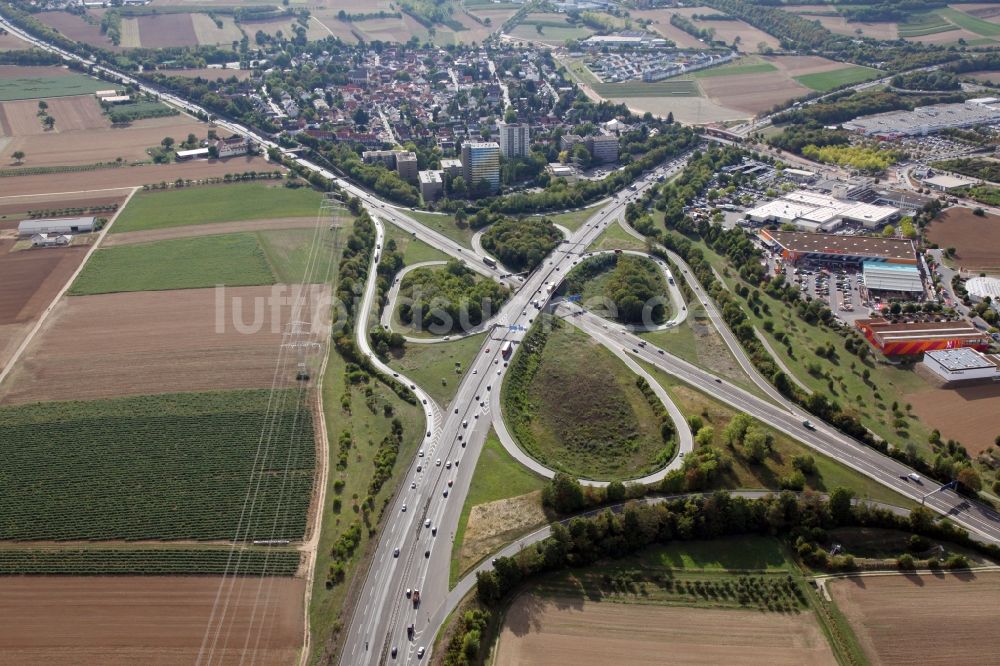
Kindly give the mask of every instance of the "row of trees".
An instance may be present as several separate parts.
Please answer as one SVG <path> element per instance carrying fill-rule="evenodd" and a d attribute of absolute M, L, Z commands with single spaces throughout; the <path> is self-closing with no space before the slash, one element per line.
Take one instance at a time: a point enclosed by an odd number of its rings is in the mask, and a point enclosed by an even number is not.
<path fill-rule="evenodd" d="M 841 526 L 867 526 L 906 530 L 924 536 L 953 542 L 982 551 L 994 557 L 1000 556 L 1000 548 L 971 540 L 966 532 L 946 522 L 936 522 L 932 513 L 924 508 L 916 508 L 906 517 L 864 504 L 852 505 L 853 493 L 845 488 L 835 488 L 827 499 L 809 492 L 798 496 L 788 492 L 753 500 L 732 496 L 724 492 L 666 500 L 655 504 L 632 502 L 615 511 L 607 510 L 592 516 L 575 518 L 565 523 L 553 523 L 551 536 L 511 557 L 496 558 L 493 569 L 477 573 L 477 595 L 480 602 L 490 607 L 497 607 L 527 579 L 542 573 L 588 565 L 601 559 L 622 557 L 635 553 L 652 544 L 753 534 L 777 535 L 802 544 L 826 541 L 826 530 Z"/>

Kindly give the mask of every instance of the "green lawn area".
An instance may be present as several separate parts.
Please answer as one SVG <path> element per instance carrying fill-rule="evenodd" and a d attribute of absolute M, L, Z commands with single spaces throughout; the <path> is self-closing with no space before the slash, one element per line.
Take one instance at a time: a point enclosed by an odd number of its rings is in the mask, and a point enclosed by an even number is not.
<path fill-rule="evenodd" d="M 728 570 L 788 571 L 791 565 L 785 556 L 780 543 L 775 538 L 762 536 L 746 536 L 707 541 L 698 541 L 676 542 L 647 549 L 634 558 L 643 565 L 675 569 Z"/>
<path fill-rule="evenodd" d="M 99 90 L 106 90 L 112 88 L 113 84 L 78 73 L 72 73 L 65 75 L 58 73 L 55 68 L 39 67 L 37 76 L 9 78 L 0 78 L 0 101 L 6 101 L 92 94 Z"/>
<path fill-rule="evenodd" d="M 446 406 L 454 395 L 467 367 L 484 344 L 486 333 L 451 341 L 429 344 L 407 343 L 402 355 L 398 357 L 390 357 L 389 365 L 403 373 L 424 389 L 442 406 Z"/>
<path fill-rule="evenodd" d="M 369 537 L 368 529 L 362 529 L 361 543 L 345 565 L 345 582 L 327 588 L 326 578 L 333 560 L 331 552 L 335 543 L 351 526 L 357 518 L 356 508 L 368 494 L 379 444 L 390 432 L 392 419 L 399 418 L 403 425 L 403 440 L 392 475 L 374 498 L 373 522 L 384 502 L 390 498 L 400 484 L 422 438 L 425 426 L 421 408 L 404 402 L 382 384 L 373 380 L 368 384 L 374 391 L 373 410 L 367 405 L 364 387 L 349 389 L 345 384 L 346 365 L 332 347 L 322 387 L 324 408 L 331 462 L 316 564 L 316 571 L 309 617 L 313 635 L 311 663 L 319 663 L 328 646 L 342 628 L 346 596 L 353 576 L 365 569 L 359 565 L 372 549 L 377 536 Z M 337 468 L 340 435 L 345 431 L 350 432 L 353 443 L 346 468 Z M 349 415 L 341 408 L 341 397 L 350 389 L 351 407 Z M 394 412 L 391 418 L 385 418 L 383 410 L 389 404 Z M 333 511 L 337 499 L 343 504 L 340 512 Z M 344 482 L 341 491 L 337 491 L 337 482 Z M 392 520 L 393 516 L 386 515 L 385 520 Z"/>
<path fill-rule="evenodd" d="M 538 217 L 547 217 L 555 224 L 563 226 L 567 228 L 571 231 L 575 231 L 578 229 L 602 207 L 598 205 L 571 211 L 554 215 L 543 215 Z"/>
<path fill-rule="evenodd" d="M 852 65 L 844 68 L 831 71 L 793 77 L 799 83 L 814 90 L 824 92 L 848 84 L 858 83 L 879 77 L 881 73 L 877 70 L 870 68 Z"/>
<path fill-rule="evenodd" d="M 583 61 L 578 59 L 566 58 L 563 62 L 572 75 L 577 76 L 581 82 L 589 85 L 600 84 L 600 79 L 596 77 Z"/>
<path fill-rule="evenodd" d="M 777 69 L 773 64 L 754 58 L 747 58 L 734 63 L 729 63 L 718 67 L 714 67 L 693 72 L 689 76 L 695 79 L 709 78 L 719 76 L 744 75 L 762 73 L 773 71 Z"/>
<path fill-rule="evenodd" d="M 646 251 L 646 243 L 630 235 L 618 224 L 612 224 L 604 231 L 600 235 L 587 249 L 587 251 L 610 250 L 616 249 Z"/>
<path fill-rule="evenodd" d="M 162 191 L 141 192 L 134 197 L 113 226 L 112 233 L 221 222 L 275 218 L 316 217 L 323 194 L 309 188 L 295 189 L 257 183 L 240 183 L 231 185 L 203 186 Z"/>
<path fill-rule="evenodd" d="M 469 490 L 458 524 L 453 545 L 450 576 L 452 585 L 460 576 L 458 556 L 461 550 L 470 510 L 477 505 L 526 494 L 543 488 L 547 481 L 524 467 L 510 456 L 501 443 L 492 429 L 480 454 Z"/>
<path fill-rule="evenodd" d="M 540 34 L 536 27 L 536 23 L 530 23 L 525 22 L 515 27 L 509 34 L 513 37 L 532 41 L 550 43 L 562 45 L 568 39 L 580 40 L 586 38 L 595 33 L 586 28 L 567 25 L 542 25 L 542 30 Z"/>
<path fill-rule="evenodd" d="M 936 10 L 936 13 L 955 24 L 969 31 L 984 37 L 991 37 L 1000 36 L 1000 25 L 975 17 L 953 8 L 948 7 Z"/>
<path fill-rule="evenodd" d="M 928 384 L 913 370 L 880 363 L 878 353 L 871 347 L 868 363 L 862 363 L 859 358 L 846 350 L 843 336 L 824 325 L 811 325 L 802 320 L 790 305 L 771 297 L 761 290 L 762 309 L 756 315 L 750 307 L 743 308 L 751 324 L 758 328 L 795 376 L 813 390 L 821 391 L 848 411 L 855 413 L 864 425 L 886 440 L 901 446 L 912 441 L 923 453 L 929 453 L 928 430 L 917 418 L 906 412 L 906 395 L 928 388 Z M 727 266 L 727 262 L 701 242 L 696 243 L 732 290 L 738 279 Z M 832 360 L 815 355 L 815 351 L 819 345 L 832 345 L 836 352 Z M 896 417 L 891 408 L 892 402 L 898 402 L 906 427 L 897 429 L 893 424 Z M 807 370 L 811 364 L 818 364 L 820 372 L 817 376 Z M 870 387 L 862 380 L 865 369 L 870 374 Z M 773 332 L 766 332 L 765 321 L 772 322 Z M 779 332 L 786 337 L 786 343 L 776 339 Z"/>
<path fill-rule="evenodd" d="M 638 81 L 594 84 L 592 87 L 597 94 L 604 98 L 623 97 L 655 97 L 688 96 L 701 96 L 700 90 L 696 82 L 691 80 L 667 80 L 649 83 Z"/>
<path fill-rule="evenodd" d="M 732 460 L 732 469 L 721 477 L 716 487 L 729 490 L 746 489 L 780 489 L 779 480 L 793 472 L 792 459 L 795 455 L 806 454 L 812 455 L 816 462 L 817 474 L 806 477 L 806 488 L 826 493 L 839 486 L 853 489 L 858 496 L 906 507 L 914 506 L 913 502 L 867 477 L 812 449 L 784 434 L 769 427 L 763 428 L 774 437 L 772 453 L 759 465 L 752 464 L 738 452 L 727 445 L 723 436 L 723 431 L 736 412 L 730 407 L 649 364 L 641 363 L 646 369 L 668 392 L 685 417 L 699 416 L 704 424 L 714 429 L 713 446 L 727 454 Z"/>
<path fill-rule="evenodd" d="M 333 279 L 334 263 L 336 250 L 333 233 L 323 226 L 318 232 L 314 229 L 295 229 L 263 231 L 255 234 L 277 282 L 285 284 L 311 284 L 328 283 Z M 341 231 L 341 238 L 347 237 L 345 232 Z M 319 244 L 314 254 L 313 244 Z M 307 266 L 310 262 L 310 254 L 313 254 L 311 266 Z"/>
<path fill-rule="evenodd" d="M 410 234 L 391 224 L 387 224 L 385 230 L 387 243 L 391 240 L 395 241 L 398 251 L 402 253 L 404 264 L 408 266 L 417 263 L 440 260 L 446 261 L 452 257 L 415 238 Z"/>
<path fill-rule="evenodd" d="M 672 441 L 664 442 L 657 413 L 636 385 L 636 377 L 621 360 L 574 326 L 546 317 L 538 325 L 551 327 L 540 350 L 542 330 L 536 327 L 519 349 L 512 364 L 511 375 L 502 387 L 503 410 L 509 425 L 519 444 L 527 453 L 547 466 L 578 477 L 610 480 L 635 478 L 661 467 L 668 461 L 675 448 Z"/>
<path fill-rule="evenodd" d="M 471 240 L 475 232 L 466 225 L 460 228 L 453 215 L 416 211 L 406 211 L 405 215 L 411 217 L 426 226 L 457 242 L 467 248 L 471 248 Z"/>
<path fill-rule="evenodd" d="M 69 291 L 70 295 L 77 295 L 212 287 L 216 285 L 237 286 L 268 285 L 276 283 L 264 251 L 254 234 L 242 233 L 171 240 L 101 249 L 94 254 Z"/>

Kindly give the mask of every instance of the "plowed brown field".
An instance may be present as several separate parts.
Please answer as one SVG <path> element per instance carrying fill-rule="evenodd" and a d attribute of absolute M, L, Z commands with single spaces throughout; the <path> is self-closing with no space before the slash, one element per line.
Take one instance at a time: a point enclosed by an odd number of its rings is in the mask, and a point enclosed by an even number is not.
<path fill-rule="evenodd" d="M 937 217 L 927 228 L 927 236 L 929 240 L 943 248 L 952 247 L 956 249 L 955 261 L 963 269 L 976 272 L 981 271 L 1000 270 L 1000 217 L 994 215 L 976 216 L 969 208 L 950 208 Z"/>
<path fill-rule="evenodd" d="M 173 14 L 151 15 L 138 17 L 138 22 L 142 48 L 157 48 L 191 46 L 197 46 L 198 42 L 190 14 Z"/>
<path fill-rule="evenodd" d="M 57 134 L 78 130 L 96 130 L 110 128 L 111 124 L 108 118 L 104 115 L 96 98 L 89 96 L 60 97 L 47 100 L 49 114 L 57 120 L 57 129 L 47 132 L 37 116 L 38 108 L 38 99 L 3 102 L 0 106 L 0 125 L 7 136 L 19 137 L 32 135 Z"/>
<path fill-rule="evenodd" d="M 130 395 L 246 388 L 271 387 L 285 327 L 291 320 L 291 306 L 280 304 L 275 312 L 269 300 L 273 287 L 226 288 L 220 307 L 215 288 L 97 295 L 66 298 L 59 302 L 4 384 L 0 402 L 17 403 L 80 398 L 82 388 L 89 399 Z M 259 330 L 243 333 L 233 321 L 237 311 L 234 299 L 239 299 L 243 309 L 239 321 L 251 329 L 259 313 Z M 305 311 L 297 318 L 311 322 L 311 311 Z M 287 286 L 276 294 L 287 298 L 292 291 Z M 281 380 L 295 381 L 291 374 Z M 86 378 L 86 387 L 81 387 L 81 378 Z"/>
<path fill-rule="evenodd" d="M 99 666 L 135 664 L 154 665 L 195 664 L 209 623 L 220 582 L 219 577 L 66 577 L 0 577 L 0 663 L 30 666 L 55 663 Z M 233 594 L 211 663 L 236 664 L 241 662 L 280 665 L 294 664 L 303 636 L 302 600 L 305 582 L 294 578 L 237 578 L 235 589 L 243 594 Z M 261 583 L 264 591 L 259 598 L 257 592 Z M 245 643 L 249 642 L 250 650 L 244 653 Z"/>
<path fill-rule="evenodd" d="M 944 439 L 954 439 L 962 443 L 971 455 L 975 456 L 994 444 L 1000 429 L 998 418 L 1000 414 L 1000 385 L 986 385 L 952 389 L 934 389 L 907 395 L 906 400 L 911 404 L 916 415 L 929 427 L 940 431 Z"/>
<path fill-rule="evenodd" d="M 148 149 L 160 145 L 163 138 L 169 136 L 182 142 L 190 132 L 201 138 L 207 136 L 208 126 L 185 115 L 138 120 L 126 127 L 111 128 L 108 124 L 100 130 L 63 127 L 60 116 L 52 114 L 56 119 L 55 130 L 47 132 L 32 132 L 26 135 L 16 133 L 4 149 L 9 154 L 18 149 L 27 154 L 23 167 L 88 164 L 113 161 L 119 157 L 127 161 L 138 161 L 149 160 Z M 59 178 L 47 177 L 50 182 L 62 180 L 62 173 Z M 87 96 L 87 102 L 80 102 L 86 104 L 92 100 Z M 36 118 L 35 123 L 41 127 Z"/>
<path fill-rule="evenodd" d="M 123 191 L 133 187 L 162 182 L 170 183 L 179 178 L 198 179 L 212 177 L 221 177 L 227 173 L 240 173 L 246 171 L 266 171 L 283 170 L 279 165 L 272 163 L 261 157 L 237 157 L 224 160 L 201 160 L 192 162 L 98 170 L 82 172 L 61 173 L 56 177 L 49 174 L 0 178 L 0 206 L 15 202 L 31 202 L 34 195 L 42 195 L 89 192 L 106 196 L 113 195 L 115 190 Z"/>
<path fill-rule="evenodd" d="M 21 343 L 28 326 L 34 322 L 66 282 L 83 259 L 88 248 L 83 247 L 31 249 L 17 252 L 9 252 L 15 241 L 11 239 L 2 239 L 0 243 L 0 368 L 5 367 L 10 356 Z"/>
<path fill-rule="evenodd" d="M 99 23 L 89 23 L 79 16 L 68 12 L 58 11 L 51 12 L 40 12 L 34 17 L 46 25 L 55 29 L 72 40 L 114 51 L 121 51 L 119 47 L 113 45 L 110 39 L 101 32 Z"/>
<path fill-rule="evenodd" d="M 592 602 L 560 598 L 551 599 L 525 594 L 516 600 L 508 612 L 497 649 L 496 666 L 532 665 L 541 666 L 572 664 L 576 666 L 691 664 L 730 664 L 770 666 L 833 665 L 837 663 L 827 642 L 812 614 L 787 615 L 749 611 Z"/>
<path fill-rule="evenodd" d="M 1000 648 L 1000 635 L 996 630 L 996 609 L 1000 607 L 1000 573 L 977 573 L 973 574 L 928 576 L 908 575 L 856 577 L 828 583 L 829 591 L 852 626 L 865 652 L 873 664 L 909 666 L 919 663 L 923 666 L 991 663 Z"/>

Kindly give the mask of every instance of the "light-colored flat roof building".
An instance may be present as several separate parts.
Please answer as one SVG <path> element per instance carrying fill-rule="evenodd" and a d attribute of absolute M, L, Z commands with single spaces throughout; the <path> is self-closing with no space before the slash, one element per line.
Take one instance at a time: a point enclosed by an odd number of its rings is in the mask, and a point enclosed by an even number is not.
<path fill-rule="evenodd" d="M 1000 379 L 1000 359 L 995 355 L 988 355 L 971 348 L 960 348 L 924 352 L 923 365 L 935 374 L 947 381 L 957 381 L 975 379 Z"/>
<path fill-rule="evenodd" d="M 871 291 L 906 293 L 915 293 L 920 294 L 925 290 L 918 268 L 914 265 L 892 264 L 884 262 L 869 262 L 863 262 L 863 281 L 866 288 Z"/>
<path fill-rule="evenodd" d="M 923 183 L 931 188 L 946 192 L 975 184 L 975 180 L 947 175 L 944 174 L 924 179 Z"/>

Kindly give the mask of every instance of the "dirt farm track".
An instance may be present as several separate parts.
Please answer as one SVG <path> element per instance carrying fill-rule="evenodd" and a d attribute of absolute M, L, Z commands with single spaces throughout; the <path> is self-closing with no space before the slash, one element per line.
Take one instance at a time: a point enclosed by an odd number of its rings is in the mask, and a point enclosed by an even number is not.
<path fill-rule="evenodd" d="M 6 577 L 0 578 L 0 664 L 26 666 L 62 664 L 114 666 L 127 664 L 166 665 L 195 663 L 207 627 L 220 581 L 219 577 Z M 211 663 L 236 664 L 242 662 L 283 666 L 294 663 L 301 643 L 303 629 L 302 604 L 304 580 L 292 578 L 264 578 L 264 592 L 258 601 L 259 577 L 237 579 L 238 601 L 235 593 L 227 614 L 228 636 L 221 638 Z M 259 636 L 259 648 L 253 653 L 241 653 L 247 640 L 252 647 Z M 256 618 L 251 621 L 256 604 Z"/>
<path fill-rule="evenodd" d="M 852 626 L 865 652 L 873 664 L 909 666 L 916 664 L 924 666 L 995 663 L 1000 643 L 1000 635 L 996 630 L 996 609 L 1000 607 L 1000 572 L 963 574 L 866 576 L 849 578 L 828 584 L 829 591 Z"/>
<path fill-rule="evenodd" d="M 215 288 L 67 297 L 60 301 L 5 382 L 0 402 L 7 403 L 80 399 L 80 377 L 87 377 L 86 398 L 91 399 L 157 393 L 271 387 L 285 323 L 291 320 L 291 306 L 282 306 L 272 327 L 272 308 L 266 300 L 272 293 L 272 287 L 235 287 L 225 289 L 224 305 L 219 307 Z M 241 299 L 243 318 L 247 325 L 254 323 L 255 299 L 262 299 L 260 331 L 243 333 L 232 324 L 235 298 Z M 278 295 L 288 296 L 292 290 L 286 286 Z M 304 310 L 302 319 L 310 321 L 310 313 Z"/>
<path fill-rule="evenodd" d="M 811 614 L 788 615 L 750 611 L 593 602 L 562 598 L 552 599 L 525 594 L 517 599 L 508 611 L 497 649 L 495 666 L 560 666 L 566 664 L 577 666 L 689 664 L 740 664 L 744 666 L 825 666 L 837 663 L 819 626 Z"/>

